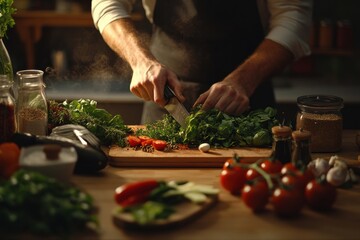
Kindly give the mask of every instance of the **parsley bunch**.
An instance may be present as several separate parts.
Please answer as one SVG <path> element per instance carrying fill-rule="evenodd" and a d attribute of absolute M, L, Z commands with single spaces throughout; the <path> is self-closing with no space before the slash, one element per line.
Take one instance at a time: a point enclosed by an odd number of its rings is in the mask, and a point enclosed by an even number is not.
<path fill-rule="evenodd" d="M 7 35 L 6 34 L 7 30 L 15 25 L 15 22 L 13 18 L 12 19 L 12 14 L 15 13 L 16 9 L 12 7 L 13 1 L 14 0 L 0 0 L 0 38 L 2 38 Z"/>

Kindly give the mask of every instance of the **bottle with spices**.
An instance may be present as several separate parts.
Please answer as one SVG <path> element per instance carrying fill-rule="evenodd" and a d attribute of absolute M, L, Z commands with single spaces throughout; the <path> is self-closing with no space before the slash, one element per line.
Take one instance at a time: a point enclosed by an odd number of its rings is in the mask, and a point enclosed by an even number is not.
<path fill-rule="evenodd" d="M 332 21 L 329 19 L 324 19 L 320 21 L 320 23 L 318 37 L 318 47 L 324 49 L 328 49 L 333 47 L 334 29 Z"/>
<path fill-rule="evenodd" d="M 351 22 L 348 20 L 339 20 L 337 23 L 336 44 L 338 49 L 352 49 L 353 47 L 353 30 Z"/>
<path fill-rule="evenodd" d="M 312 160 L 310 148 L 310 143 L 312 136 L 310 132 L 302 129 L 301 127 L 300 129 L 292 132 L 293 144 L 294 148 L 292 152 L 292 157 L 291 161 L 297 168 L 302 169 L 308 165 L 311 161 Z"/>
<path fill-rule="evenodd" d="M 274 126 L 272 129 L 273 137 L 273 141 L 271 158 L 273 158 L 278 160 L 283 164 L 287 163 L 291 161 L 291 151 L 292 143 L 291 136 L 292 130 L 290 127 L 281 125 L 279 126 Z"/>
<path fill-rule="evenodd" d="M 336 152 L 340 151 L 342 143 L 342 136 L 343 120 L 341 110 L 343 107 L 343 99 L 337 96 L 325 95 L 308 95 L 304 96 L 298 97 L 297 104 L 300 110 L 297 115 L 296 126 L 296 130 L 301 128 L 310 132 L 312 136 L 311 147 L 311 152 Z"/>
<path fill-rule="evenodd" d="M 18 96 L 17 100 L 16 111 L 18 126 L 18 132 L 25 133 L 29 133 L 35 135 L 47 135 L 48 114 L 48 110 L 47 103 L 44 90 L 45 86 L 43 82 L 43 71 L 39 70 L 23 70 L 17 72 L 18 84 Z"/>
<path fill-rule="evenodd" d="M 15 107 L 15 101 L 10 92 L 12 85 L 12 83 L 9 78 L 8 75 L 0 75 L 0 142 L 4 142 L 9 141 L 16 130 Z"/>

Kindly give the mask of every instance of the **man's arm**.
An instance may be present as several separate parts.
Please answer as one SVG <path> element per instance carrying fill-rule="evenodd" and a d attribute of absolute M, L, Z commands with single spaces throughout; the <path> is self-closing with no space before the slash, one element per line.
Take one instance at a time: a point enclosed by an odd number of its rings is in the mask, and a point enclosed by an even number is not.
<path fill-rule="evenodd" d="M 272 41 L 272 40 L 265 39 L 248 59 L 226 77 L 223 81 L 216 83 L 207 91 L 200 96 L 194 105 L 203 104 L 204 109 L 216 108 L 232 115 L 238 115 L 245 111 L 249 108 L 249 99 L 259 84 L 263 81 L 276 73 L 280 72 L 294 57 L 292 53 L 281 45 Z"/>
<path fill-rule="evenodd" d="M 133 74 L 130 87 L 130 91 L 139 97 L 147 101 L 153 101 L 161 105 L 165 105 L 164 92 L 164 87 L 167 82 L 181 100 L 185 100 L 181 93 L 181 86 L 175 74 L 159 63 L 151 53 L 144 37 L 136 29 L 130 17 L 128 12 L 130 8 L 126 1 L 98 0 L 92 0 L 92 11 L 95 24 L 99 29 L 105 41 L 112 49 L 115 52 L 126 61 L 127 61 L 133 70 Z"/>

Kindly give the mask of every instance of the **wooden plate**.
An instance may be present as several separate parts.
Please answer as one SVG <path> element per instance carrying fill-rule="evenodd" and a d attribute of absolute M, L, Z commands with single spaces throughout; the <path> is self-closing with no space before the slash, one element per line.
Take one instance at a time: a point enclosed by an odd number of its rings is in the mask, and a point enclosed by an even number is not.
<path fill-rule="evenodd" d="M 207 200 L 201 204 L 197 204 L 190 202 L 184 202 L 174 206 L 175 212 L 170 215 L 168 219 L 157 220 L 149 224 L 145 225 L 141 225 L 134 221 L 133 216 L 129 213 L 119 213 L 115 210 L 113 214 L 113 220 L 116 225 L 120 227 L 130 228 L 152 229 L 150 230 L 158 229 L 162 229 L 166 228 L 179 226 L 185 224 L 190 221 L 198 217 L 203 214 L 212 207 L 218 202 L 218 195 L 211 195 L 213 196 L 208 196 Z"/>

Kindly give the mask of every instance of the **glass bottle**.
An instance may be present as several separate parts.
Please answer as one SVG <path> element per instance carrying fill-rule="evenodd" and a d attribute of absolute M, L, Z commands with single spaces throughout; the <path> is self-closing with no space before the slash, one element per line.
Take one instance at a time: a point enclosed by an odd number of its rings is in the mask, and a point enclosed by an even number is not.
<path fill-rule="evenodd" d="M 310 132 L 302 129 L 300 128 L 301 129 L 292 132 L 293 144 L 294 150 L 293 148 L 292 154 L 292 158 L 291 160 L 294 165 L 299 169 L 303 169 L 312 160 L 310 146 L 311 136 L 312 136 Z"/>
<path fill-rule="evenodd" d="M 340 151 L 342 143 L 342 136 L 343 120 L 341 110 L 343 107 L 343 99 L 337 96 L 325 95 L 306 95 L 298 98 L 297 103 L 299 110 L 296 122 L 296 129 L 303 129 L 311 132 L 312 137 L 311 144 L 311 152 L 336 152 Z"/>
<path fill-rule="evenodd" d="M 48 108 L 45 93 L 45 86 L 43 82 L 43 71 L 39 70 L 23 70 L 17 72 L 18 84 L 18 95 L 17 100 L 16 111 L 18 126 L 18 132 L 25 133 L 29 133 L 35 135 L 47 135 L 48 113 Z"/>
<path fill-rule="evenodd" d="M 11 81 L 7 75 L 0 75 L 0 142 L 3 142 L 10 141 L 12 136 L 16 130 L 15 107 L 15 101 L 10 92 L 12 86 L 12 82 Z"/>
<path fill-rule="evenodd" d="M 278 160 L 282 163 L 284 164 L 290 162 L 291 162 L 291 147 L 292 143 L 291 136 L 292 130 L 290 127 L 281 125 L 280 126 L 276 126 L 272 127 L 273 138 L 272 153 L 271 157 Z"/>

